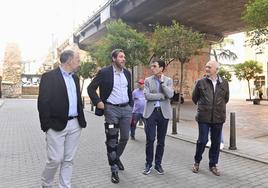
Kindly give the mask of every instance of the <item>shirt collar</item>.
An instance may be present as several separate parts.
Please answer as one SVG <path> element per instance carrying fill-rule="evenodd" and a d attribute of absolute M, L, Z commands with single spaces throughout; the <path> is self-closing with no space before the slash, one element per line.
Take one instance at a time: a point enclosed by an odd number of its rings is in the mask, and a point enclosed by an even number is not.
<path fill-rule="evenodd" d="M 216 81 L 220 83 L 224 82 L 223 81 L 222 79 L 218 74 L 217 77 Z M 206 76 L 206 78 L 212 81 L 213 83 L 213 80 L 209 77 Z"/>
<path fill-rule="evenodd" d="M 69 73 L 64 70 L 60 65 L 59 67 L 60 69 L 62 74 L 66 76 L 71 76 L 75 73 L 71 72 Z"/>
<path fill-rule="evenodd" d="M 153 77 L 154 79 L 155 80 L 159 82 L 160 82 L 159 78 L 158 77 L 154 75 Z"/>
<path fill-rule="evenodd" d="M 123 69 L 120 71 L 117 70 L 114 66 L 113 64 L 112 68 L 113 66 L 113 72 L 118 74 L 123 73 Z"/>

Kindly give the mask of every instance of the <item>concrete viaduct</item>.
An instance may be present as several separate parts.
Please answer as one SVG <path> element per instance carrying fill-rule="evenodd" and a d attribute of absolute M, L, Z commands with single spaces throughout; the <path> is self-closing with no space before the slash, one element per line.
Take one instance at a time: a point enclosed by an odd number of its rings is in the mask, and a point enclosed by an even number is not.
<path fill-rule="evenodd" d="M 219 41 L 224 36 L 245 30 L 245 25 L 241 19 L 241 15 L 248 0 L 171 0 L 110 0 L 103 6 L 78 29 L 74 34 L 74 42 L 78 44 L 81 49 L 85 49 L 87 45 L 99 39 L 106 32 L 105 25 L 107 21 L 120 18 L 127 23 L 135 27 L 140 31 L 151 31 L 153 26 L 158 23 L 162 25 L 169 25 L 173 19 L 186 26 L 191 27 L 195 30 L 206 34 L 209 41 Z"/>

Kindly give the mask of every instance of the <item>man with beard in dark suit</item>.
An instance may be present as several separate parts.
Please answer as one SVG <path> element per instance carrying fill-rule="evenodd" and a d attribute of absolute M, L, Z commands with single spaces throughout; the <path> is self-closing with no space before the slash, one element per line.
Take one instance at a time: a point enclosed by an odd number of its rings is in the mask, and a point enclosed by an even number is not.
<path fill-rule="evenodd" d="M 95 113 L 98 115 L 104 114 L 105 118 L 105 124 L 106 143 L 108 160 L 111 167 L 111 181 L 114 183 L 119 183 L 118 170 L 124 170 L 124 167 L 120 159 L 129 138 L 130 125 L 131 121 L 132 113 L 132 107 L 133 105 L 131 89 L 131 75 L 129 71 L 125 68 L 125 55 L 123 50 L 119 49 L 114 49 L 111 54 L 112 60 L 112 65 L 107 66 L 100 70 L 96 76 L 92 81 L 88 87 L 88 93 L 94 105 L 96 105 L 96 109 Z M 99 96 L 96 91 L 99 87 Z M 119 143 L 118 141 L 119 133 L 120 135 Z"/>

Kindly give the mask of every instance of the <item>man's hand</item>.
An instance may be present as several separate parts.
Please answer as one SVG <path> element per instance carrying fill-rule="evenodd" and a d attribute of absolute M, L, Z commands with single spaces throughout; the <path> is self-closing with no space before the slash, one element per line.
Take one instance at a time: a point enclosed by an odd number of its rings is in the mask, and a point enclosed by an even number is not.
<path fill-rule="evenodd" d="M 97 108 L 100 109 L 104 109 L 104 103 L 103 102 L 99 102 L 98 104 L 97 102 Z"/>
<path fill-rule="evenodd" d="M 164 82 L 164 74 L 161 74 L 160 81 L 160 82 Z"/>

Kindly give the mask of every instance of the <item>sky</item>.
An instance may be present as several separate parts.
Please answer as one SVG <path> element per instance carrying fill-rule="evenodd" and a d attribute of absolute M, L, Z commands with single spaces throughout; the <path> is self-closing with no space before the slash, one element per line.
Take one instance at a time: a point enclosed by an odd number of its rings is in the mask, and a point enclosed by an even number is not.
<path fill-rule="evenodd" d="M 3 0 L 0 4 L 0 22 L 1 26 L 0 33 L 0 62 L 2 62 L 4 57 L 4 51 L 7 43 L 14 42 L 18 44 L 21 51 L 22 60 L 33 60 L 43 58 L 48 53 L 53 41 L 59 44 L 70 37 L 75 29 L 93 15 L 93 11 L 97 11 L 101 5 L 105 4 L 108 0 L 22 0 Z"/>

